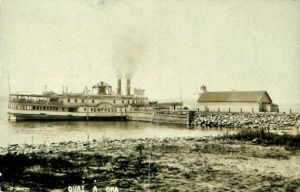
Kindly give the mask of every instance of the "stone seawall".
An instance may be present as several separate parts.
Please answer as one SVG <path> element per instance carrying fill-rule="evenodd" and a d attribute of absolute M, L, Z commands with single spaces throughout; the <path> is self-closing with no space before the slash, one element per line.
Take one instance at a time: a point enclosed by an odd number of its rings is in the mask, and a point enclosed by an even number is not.
<path fill-rule="evenodd" d="M 192 124 L 197 125 L 205 126 L 228 127 L 244 127 L 255 128 L 274 129 L 274 130 L 279 129 L 283 129 L 281 130 L 288 129 L 299 128 L 300 124 L 300 114 L 295 114 L 273 113 L 239 113 L 209 112 L 197 112 L 194 117 Z"/>

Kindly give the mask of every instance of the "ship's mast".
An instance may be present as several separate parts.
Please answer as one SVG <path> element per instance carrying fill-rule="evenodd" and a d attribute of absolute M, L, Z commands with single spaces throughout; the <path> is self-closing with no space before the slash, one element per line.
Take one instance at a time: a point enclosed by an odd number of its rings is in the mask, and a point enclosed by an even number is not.
<path fill-rule="evenodd" d="M 89 121 L 89 105 L 88 100 L 90 99 L 87 99 L 87 106 L 86 104 L 87 112 L 87 121 Z M 89 98 L 89 92 L 86 86 L 86 90 L 87 98 Z"/>
<path fill-rule="evenodd" d="M 8 77 L 8 83 L 9 95 L 10 93 L 10 86 L 9 75 Z"/>

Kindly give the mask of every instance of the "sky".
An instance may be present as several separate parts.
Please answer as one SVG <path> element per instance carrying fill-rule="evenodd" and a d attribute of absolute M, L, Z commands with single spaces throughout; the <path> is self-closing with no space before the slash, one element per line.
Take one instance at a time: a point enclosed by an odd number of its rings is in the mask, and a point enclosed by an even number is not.
<path fill-rule="evenodd" d="M 99 82 L 103 81 L 114 87 L 112 91 L 116 92 L 118 78 L 122 78 L 124 94 L 126 78 L 131 77 L 131 88 L 143 88 L 150 101 L 171 101 L 196 102 L 201 85 L 205 85 L 208 91 L 267 91 L 275 104 L 300 102 L 300 1 L 288 1 L 257 0 L 249 1 L 167 0 L 109 0 L 45 0 L 41 1 L 33 0 L 0 0 L 0 95 L 8 95 L 9 89 L 13 93 L 42 93 L 46 84 L 48 91 L 62 93 L 64 87 L 68 86 L 68 90 L 74 92 L 83 92 L 85 85 L 90 89 Z"/>

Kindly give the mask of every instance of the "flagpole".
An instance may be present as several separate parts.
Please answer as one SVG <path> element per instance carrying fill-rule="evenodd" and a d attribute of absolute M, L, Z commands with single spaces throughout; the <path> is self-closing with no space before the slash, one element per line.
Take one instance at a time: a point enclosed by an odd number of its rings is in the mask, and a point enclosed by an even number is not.
<path fill-rule="evenodd" d="M 8 86 L 9 90 L 9 95 L 10 93 L 10 86 L 9 75 L 8 78 L 8 84 L 9 88 Z"/>

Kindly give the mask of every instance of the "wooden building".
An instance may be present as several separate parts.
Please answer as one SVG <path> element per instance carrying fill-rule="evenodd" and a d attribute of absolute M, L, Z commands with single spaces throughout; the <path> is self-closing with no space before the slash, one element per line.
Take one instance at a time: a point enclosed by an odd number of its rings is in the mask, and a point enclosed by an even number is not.
<path fill-rule="evenodd" d="M 199 96 L 198 103 L 198 110 L 203 111 L 207 111 L 240 112 L 278 112 L 278 105 L 272 103 L 272 101 L 269 95 L 266 91 L 239 91 L 217 92 L 210 92 L 206 91 L 206 87 L 203 88 L 204 92 Z"/>

